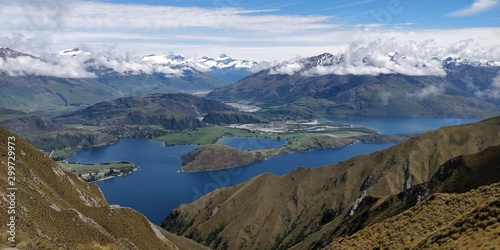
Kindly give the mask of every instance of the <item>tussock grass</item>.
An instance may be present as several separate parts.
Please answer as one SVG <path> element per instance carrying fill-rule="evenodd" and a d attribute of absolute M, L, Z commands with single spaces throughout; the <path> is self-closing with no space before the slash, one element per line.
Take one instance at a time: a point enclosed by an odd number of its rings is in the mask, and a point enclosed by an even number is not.
<path fill-rule="evenodd" d="M 134 249 L 136 245 L 142 249 L 176 249 L 175 245 L 171 241 L 159 239 L 153 229 L 153 225 L 142 215 L 133 209 L 109 206 L 96 185 L 87 183 L 77 178 L 74 174 L 64 171 L 60 166 L 34 147 L 16 135 L 0 126 L 0 162 L 5 165 L 8 157 L 7 148 L 7 137 L 15 137 L 16 172 L 16 232 L 19 237 L 17 244 L 20 249 L 78 249 L 78 247 L 88 247 L 92 250 L 96 241 L 102 249 L 118 249 L 114 246 L 120 246 L 120 249 Z M 0 171 L 0 185 L 7 188 L 7 171 Z M 0 206 L 4 208 L 8 207 L 7 200 L 3 198 L 0 202 Z M 8 221 L 6 213 L 0 213 L 0 221 Z M 7 190 L 3 187 L 0 192 L 1 197 L 5 197 Z M 2 222 L 0 226 L 1 232 L 6 232 L 6 226 Z M 1 235 L 4 243 L 6 235 Z"/>
<path fill-rule="evenodd" d="M 500 223 L 499 219 L 500 211 L 500 182 L 487 186 L 481 187 L 466 193 L 458 194 L 434 194 L 412 208 L 400 214 L 366 228 L 350 236 L 334 239 L 328 249 L 369 249 L 376 248 L 401 249 L 405 248 L 410 249 L 492 249 L 500 244 Z"/>

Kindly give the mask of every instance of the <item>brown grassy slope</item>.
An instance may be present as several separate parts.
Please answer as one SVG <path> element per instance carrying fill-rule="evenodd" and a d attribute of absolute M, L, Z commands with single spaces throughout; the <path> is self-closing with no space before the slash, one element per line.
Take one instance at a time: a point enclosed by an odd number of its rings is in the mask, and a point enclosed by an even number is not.
<path fill-rule="evenodd" d="M 257 161 L 257 159 L 251 151 L 240 150 L 224 145 L 208 144 L 210 145 L 204 145 L 180 157 L 184 166 L 182 168 L 183 171 L 199 171 L 215 169 L 219 169 L 239 166 L 251 163 Z"/>
<path fill-rule="evenodd" d="M 16 199 L 16 221 L 17 247 L 23 249 L 75 249 L 96 244 L 104 246 L 108 245 L 123 249 L 175 249 L 175 245 L 163 237 L 143 215 L 131 209 L 108 205 L 97 186 L 80 180 L 74 175 L 66 172 L 58 165 L 34 147 L 19 137 L 4 128 L 0 127 L 0 162 L 3 168 L 0 174 L 1 211 L 0 216 L 3 246 L 8 245 L 4 234 L 7 230 L 6 225 L 8 221 L 7 214 L 8 201 L 6 197 L 7 193 L 7 174 L 6 167 L 8 160 L 8 137 L 15 137 L 15 143 L 16 169 L 15 173 L 17 191 L 15 195 Z"/>
<path fill-rule="evenodd" d="M 398 215 L 366 228 L 348 237 L 335 239 L 328 249 L 455 249 L 494 249 L 500 245 L 500 184 L 496 183 L 488 186 L 484 186 L 466 193 L 456 194 L 448 194 L 440 193 L 432 195 L 412 208 Z"/>
<path fill-rule="evenodd" d="M 428 183 L 417 185 L 399 194 L 381 198 L 368 196 L 361 202 L 353 215 L 348 217 L 333 230 L 324 230 L 320 239 L 316 240 L 312 245 L 316 248 L 320 248 L 328 243 L 331 239 L 350 235 L 364 228 L 399 214 L 408 209 L 416 205 L 419 201 L 430 194 L 437 193 L 462 193 L 481 186 L 495 183 L 500 181 L 500 145 L 489 147 L 479 153 L 463 156 L 459 156 L 449 160 L 440 167 L 438 171 L 431 179 Z"/>
<path fill-rule="evenodd" d="M 268 174 L 264 174 L 239 185 L 215 191 L 190 204 L 186 204 L 175 209 L 163 223 L 163 227 L 170 231 L 186 236 L 211 247 L 222 248 L 226 245 L 231 249 L 280 249 L 288 248 L 298 243 L 306 242 L 297 249 L 307 248 L 307 244 L 319 239 L 325 230 L 333 230 L 339 223 L 365 188 L 369 196 L 382 197 L 402 192 L 405 184 L 410 187 L 428 181 L 444 162 L 456 156 L 474 153 L 484 149 L 488 146 L 500 144 L 500 116 L 477 123 L 444 128 L 426 133 L 401 143 L 391 148 L 368 155 L 361 155 L 335 165 L 314 169 L 299 169 L 281 177 Z"/>

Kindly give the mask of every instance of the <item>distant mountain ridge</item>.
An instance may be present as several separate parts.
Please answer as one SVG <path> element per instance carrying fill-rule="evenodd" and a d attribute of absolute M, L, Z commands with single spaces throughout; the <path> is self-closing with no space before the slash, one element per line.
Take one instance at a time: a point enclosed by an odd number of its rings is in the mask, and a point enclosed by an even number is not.
<path fill-rule="evenodd" d="M 219 55 L 217 58 L 212 58 L 205 56 L 198 58 L 186 58 L 180 55 L 169 54 L 161 55 L 155 55 L 153 54 L 142 57 L 140 61 L 148 62 L 153 64 L 174 67 L 186 66 L 203 71 L 218 79 L 220 79 L 228 83 L 232 83 L 252 74 L 252 69 L 258 65 L 257 62 L 249 60 L 240 60 L 234 59 L 224 54 Z"/>
<path fill-rule="evenodd" d="M 150 62 L 156 64 L 170 65 L 174 66 L 181 65 L 192 65 L 197 63 L 203 66 L 211 68 L 217 68 L 219 69 L 231 67 L 238 68 L 245 68 L 250 69 L 258 64 L 257 62 L 248 60 L 240 60 L 234 59 L 224 54 L 218 55 L 220 56 L 216 58 L 212 58 L 205 56 L 198 58 L 186 58 L 180 55 L 169 54 L 161 55 L 157 55 L 153 54 L 142 57 L 140 60 Z"/>
<path fill-rule="evenodd" d="M 11 58 L 24 57 L 29 57 L 36 58 L 36 57 L 31 55 L 15 51 L 9 48 L 5 47 L 0 47 L 0 58 L 4 59 L 5 61 L 7 58 Z"/>
<path fill-rule="evenodd" d="M 154 94 L 141 97 L 124 97 L 116 99 L 112 101 L 101 102 L 75 112 L 55 117 L 53 120 L 59 123 L 66 124 L 79 124 L 99 126 L 140 125 L 152 125 L 161 126 L 167 129 L 176 130 L 201 127 L 203 124 L 197 117 L 211 112 L 224 111 L 235 111 L 235 108 L 229 106 L 215 100 L 211 100 L 187 94 L 175 93 L 171 94 Z"/>
<path fill-rule="evenodd" d="M 212 58 L 205 56 L 198 58 L 192 57 L 188 58 L 171 53 L 167 53 L 162 55 L 151 54 L 142 57 L 135 61 L 128 58 L 128 63 L 137 65 L 145 64 L 152 68 L 152 73 L 164 73 L 181 74 L 177 70 L 188 71 L 196 71 L 205 73 L 223 81 L 223 83 L 231 83 L 250 75 L 252 68 L 258 65 L 256 61 L 234 59 L 224 54 L 219 55 L 217 58 Z M 59 55 L 64 56 L 76 56 L 87 57 L 89 61 L 95 61 L 93 53 L 83 51 L 78 48 L 65 50 L 60 52 Z M 138 67 L 135 69 L 131 69 L 129 73 L 142 73 L 141 71 L 143 67 Z M 107 58 L 112 61 L 117 59 L 114 58 Z"/>
<path fill-rule="evenodd" d="M 222 86 L 209 93 L 208 97 L 226 101 L 244 101 L 270 108 L 266 112 L 283 116 L 321 117 L 328 116 L 340 117 L 353 116 L 409 116 L 432 117 L 459 117 L 478 116 L 482 113 L 498 110 L 500 103 L 500 62 L 471 62 L 460 58 L 440 60 L 436 58 L 421 59 L 409 57 L 393 52 L 379 57 L 366 56 L 357 60 L 343 55 L 337 56 L 327 53 L 316 56 L 283 63 L 245 78 L 232 85 Z"/>
<path fill-rule="evenodd" d="M 214 59 L 206 57 L 195 59 L 172 55 L 156 56 L 151 55 L 138 59 L 104 56 L 97 53 L 92 53 L 76 48 L 62 51 L 57 55 L 44 59 L 2 47 L 0 51 L 0 80 L 2 87 L 0 94 L 0 107 L 21 110 L 25 112 L 49 112 L 87 106 L 95 103 L 114 99 L 120 97 L 161 93 L 206 91 L 238 80 L 251 74 L 250 69 L 255 66 L 256 62 L 245 60 L 237 60 L 224 55 Z"/>

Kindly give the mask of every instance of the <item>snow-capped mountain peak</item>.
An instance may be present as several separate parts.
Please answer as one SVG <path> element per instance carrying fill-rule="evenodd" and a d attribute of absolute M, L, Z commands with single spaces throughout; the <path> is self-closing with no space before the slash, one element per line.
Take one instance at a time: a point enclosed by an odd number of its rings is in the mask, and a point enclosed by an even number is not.
<path fill-rule="evenodd" d="M 152 64 L 168 65 L 172 66 L 176 66 L 185 64 L 186 62 L 185 58 L 183 56 L 179 55 L 170 54 L 160 55 L 150 54 L 152 55 L 148 55 L 141 58 L 140 61 L 144 62 L 148 62 Z"/>
<path fill-rule="evenodd" d="M 83 51 L 78 48 L 72 48 L 74 49 L 69 49 L 59 52 L 59 55 L 64 56 L 72 56 L 83 55 L 87 56 L 90 55 L 90 52 Z"/>
<path fill-rule="evenodd" d="M 23 56 L 27 57 L 36 58 L 36 57 L 31 55 L 15 51 L 7 47 L 0 47 L 0 58 L 3 58 L 4 60 L 8 58 L 12 58 L 23 57 Z"/>
<path fill-rule="evenodd" d="M 312 76 L 332 74 L 344 75 L 345 74 L 368 74 L 372 75 L 385 74 L 428 75 L 442 76 L 446 75 L 446 71 L 454 70 L 453 67 L 461 66 L 484 67 L 496 67 L 500 66 L 500 62 L 491 61 L 485 62 L 475 62 L 460 58 L 454 58 L 450 57 L 443 60 L 436 57 L 423 58 L 416 55 L 408 55 L 394 51 L 383 53 L 372 53 L 368 51 L 365 56 L 359 53 L 353 53 L 333 55 L 329 53 L 324 53 L 317 56 L 286 61 L 274 66 L 270 70 L 270 74 L 286 74 L 290 75 L 297 74 L 304 76 Z"/>
<path fill-rule="evenodd" d="M 482 63 L 483 62 L 474 61 L 470 61 L 466 59 L 458 57 L 456 58 L 449 57 L 443 60 L 443 66 L 446 67 L 470 66 L 479 67 L 498 67 L 500 66 L 500 62 L 494 61 L 489 61 Z"/>
<path fill-rule="evenodd" d="M 237 60 L 232 58 L 225 54 L 221 54 L 216 58 L 212 58 L 205 56 L 198 58 L 185 58 L 179 55 L 167 54 L 158 56 L 153 54 L 153 55 L 144 56 L 140 61 L 148 62 L 154 64 L 170 65 L 173 66 L 184 65 L 191 66 L 195 68 L 205 67 L 210 68 L 224 69 L 225 68 L 245 68 L 249 69 L 258 64 L 254 61 L 242 60 Z"/>
<path fill-rule="evenodd" d="M 222 60 L 220 59 L 224 60 L 229 58 L 230 60 L 230 57 L 223 53 L 221 54 L 220 54 L 218 58 L 215 60 Z"/>

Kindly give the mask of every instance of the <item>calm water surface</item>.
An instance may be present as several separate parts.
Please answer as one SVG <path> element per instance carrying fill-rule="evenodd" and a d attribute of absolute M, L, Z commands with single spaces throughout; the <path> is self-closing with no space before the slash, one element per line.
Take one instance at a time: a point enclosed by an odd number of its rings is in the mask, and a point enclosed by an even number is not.
<path fill-rule="evenodd" d="M 198 146 L 192 145 L 185 145 L 165 147 L 163 143 L 129 138 L 124 138 L 117 145 L 81 150 L 67 160 L 71 161 L 95 164 L 114 161 L 128 161 L 138 165 L 141 169 L 128 176 L 114 178 L 99 182 L 98 184 L 110 204 L 118 204 L 122 206 L 131 207 L 146 215 L 153 222 L 159 224 L 169 213 L 172 209 L 184 203 L 192 202 L 203 195 L 218 188 L 234 185 L 245 181 L 261 173 L 270 172 L 279 175 L 285 174 L 296 168 L 303 166 L 313 168 L 341 161 L 356 155 L 377 151 L 395 145 L 391 143 L 371 144 L 355 144 L 339 149 L 323 149 L 277 156 L 264 161 L 237 168 L 216 171 L 188 173 L 178 171 L 181 167 L 180 155 L 187 153 Z"/>
<path fill-rule="evenodd" d="M 337 123 L 359 125 L 373 129 L 383 134 L 403 134 L 422 133 L 429 130 L 433 130 L 445 126 L 450 126 L 476 122 L 480 119 L 468 118 L 424 118 L 402 117 L 387 117 L 377 118 L 361 117 L 359 118 L 349 118 L 343 119 L 331 118 L 327 119 Z"/>
<path fill-rule="evenodd" d="M 84 149 L 79 151 L 67 160 L 76 162 L 89 163 L 101 163 L 115 161 L 128 161 L 138 165 L 141 169 L 128 176 L 97 182 L 109 203 L 133 208 L 144 214 L 153 222 L 159 224 L 170 212 L 174 208 L 184 203 L 188 203 L 215 189 L 238 184 L 264 172 L 269 172 L 279 175 L 285 174 L 296 168 L 303 166 L 309 168 L 313 168 L 342 161 L 357 155 L 370 153 L 395 145 L 394 143 L 355 144 L 339 149 L 322 149 L 306 152 L 295 153 L 277 156 L 264 161 L 237 168 L 216 171 L 189 173 L 177 172 L 181 167 L 180 156 L 199 146 L 193 145 L 185 145 L 164 147 L 164 143 L 128 138 L 124 138 L 118 144 L 104 147 Z M 476 121 L 472 119 L 396 118 L 357 118 L 353 119 L 331 119 L 336 122 L 366 126 L 385 134 L 408 133 L 419 133 L 442 126 L 461 124 Z M 284 145 L 287 141 L 262 138 L 251 138 L 227 137 L 221 139 L 218 143 L 245 149 L 267 148 Z"/>

